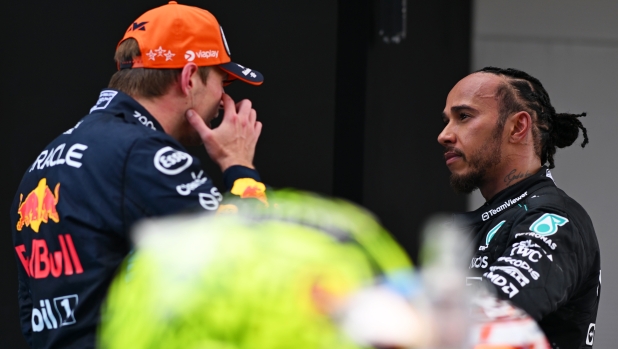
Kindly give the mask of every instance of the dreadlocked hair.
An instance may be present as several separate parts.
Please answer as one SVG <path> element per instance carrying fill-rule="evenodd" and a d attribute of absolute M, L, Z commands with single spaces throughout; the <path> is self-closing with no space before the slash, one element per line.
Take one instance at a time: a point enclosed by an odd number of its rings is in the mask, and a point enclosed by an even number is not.
<path fill-rule="evenodd" d="M 499 88 L 497 95 L 501 99 L 500 116 L 498 121 L 499 125 L 503 125 L 509 115 L 522 110 L 528 112 L 533 118 L 534 125 L 532 132 L 536 155 L 540 157 L 542 164 L 549 163 L 549 168 L 554 168 L 554 156 L 557 148 L 562 148 L 572 145 L 579 135 L 579 130 L 582 130 L 584 140 L 580 146 L 585 147 L 589 142 L 586 129 L 578 118 L 587 116 L 585 112 L 579 114 L 557 113 L 551 103 L 547 92 L 539 80 L 520 70 L 509 68 L 505 69 L 493 67 L 486 67 L 477 71 L 507 77 L 508 84 Z"/>

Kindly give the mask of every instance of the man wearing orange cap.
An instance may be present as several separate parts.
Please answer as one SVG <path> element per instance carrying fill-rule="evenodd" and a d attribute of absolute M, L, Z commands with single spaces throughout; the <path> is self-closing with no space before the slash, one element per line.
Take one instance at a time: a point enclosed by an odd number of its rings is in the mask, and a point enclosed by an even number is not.
<path fill-rule="evenodd" d="M 224 91 L 224 86 L 236 79 L 258 86 L 264 79 L 259 72 L 231 62 L 229 48 L 222 29 L 212 14 L 199 8 L 171 3 L 148 11 L 131 24 L 117 47 L 115 58 L 119 69 L 112 77 L 108 89 L 103 90 L 89 114 L 49 144 L 28 169 L 21 182 L 11 208 L 12 232 L 18 266 L 20 315 L 23 333 L 32 348 L 93 348 L 101 303 L 116 269 L 132 248 L 127 231 L 141 218 L 172 214 L 195 207 L 212 212 L 219 208 L 223 196 L 200 167 L 199 160 L 186 153 L 184 146 L 203 143 L 211 159 L 221 167 L 226 188 L 231 194 L 266 204 L 265 187 L 253 165 L 254 150 L 262 127 L 248 99 L 235 103 Z M 208 125 L 218 114 L 223 105 L 223 119 L 219 127 L 211 129 Z"/>

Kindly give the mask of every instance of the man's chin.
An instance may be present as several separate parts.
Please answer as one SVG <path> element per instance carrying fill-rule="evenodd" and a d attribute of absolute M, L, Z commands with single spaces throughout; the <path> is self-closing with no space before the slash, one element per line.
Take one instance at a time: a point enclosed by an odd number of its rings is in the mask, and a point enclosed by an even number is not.
<path fill-rule="evenodd" d="M 480 177 L 477 173 L 460 174 L 453 172 L 450 177 L 450 184 L 454 191 L 458 193 L 467 194 L 471 193 L 479 188 Z"/>

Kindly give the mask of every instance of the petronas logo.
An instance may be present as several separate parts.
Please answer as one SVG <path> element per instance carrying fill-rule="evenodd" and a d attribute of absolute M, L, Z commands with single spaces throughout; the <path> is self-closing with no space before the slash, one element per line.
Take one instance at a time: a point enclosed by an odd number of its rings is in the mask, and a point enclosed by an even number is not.
<path fill-rule="evenodd" d="M 490 230 L 487 235 L 486 240 L 486 245 L 489 245 L 489 243 L 496 234 L 497 232 L 506 221 L 504 220 L 503 220 Z"/>
<path fill-rule="evenodd" d="M 543 215 L 530 226 L 531 231 L 543 236 L 547 236 L 555 234 L 558 230 L 558 227 L 562 226 L 569 222 L 567 218 L 554 214 L 547 213 Z"/>

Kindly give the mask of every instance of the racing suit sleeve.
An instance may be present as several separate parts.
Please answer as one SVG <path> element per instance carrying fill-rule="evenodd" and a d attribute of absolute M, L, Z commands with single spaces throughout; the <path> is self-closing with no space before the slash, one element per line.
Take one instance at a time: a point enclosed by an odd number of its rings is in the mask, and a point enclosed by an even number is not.
<path fill-rule="evenodd" d="M 29 278 L 19 260 L 17 260 L 18 266 L 18 293 L 19 311 L 21 330 L 29 346 L 32 347 L 32 301 L 29 284 Z"/>
<path fill-rule="evenodd" d="M 207 211 L 217 211 L 223 198 L 222 194 L 214 185 L 211 179 L 202 170 L 198 159 L 190 155 L 177 143 L 165 138 L 146 137 L 136 141 L 131 150 L 125 166 L 124 191 L 125 217 L 125 223 L 130 224 L 134 221 L 143 217 L 166 215 L 192 209 L 200 208 Z M 265 187 L 256 171 L 242 166 L 232 166 L 222 174 L 225 182 L 232 194 L 253 199 L 265 196 Z"/>
<path fill-rule="evenodd" d="M 569 296 L 573 292 L 580 273 L 580 263 L 583 251 L 582 242 L 576 227 L 565 212 L 549 208 L 528 210 L 524 216 L 513 223 L 509 234 L 504 237 L 508 239 L 504 253 L 497 258 L 483 277 L 497 288 L 498 297 L 509 300 L 530 314 L 534 319 L 538 321 L 548 314 L 554 311 L 567 301 Z"/>

